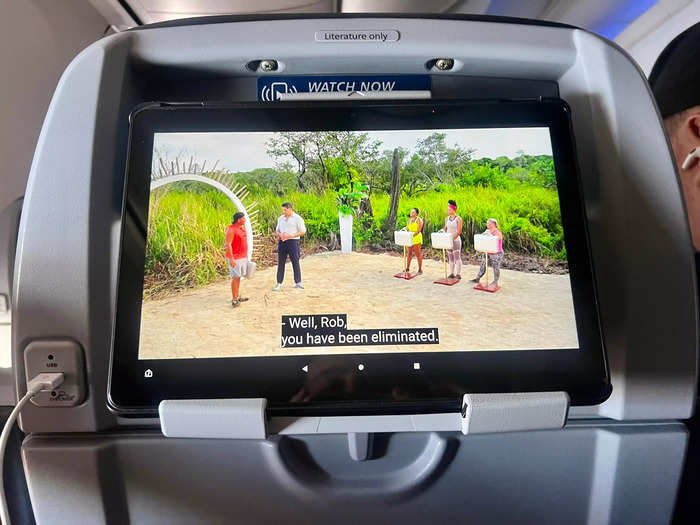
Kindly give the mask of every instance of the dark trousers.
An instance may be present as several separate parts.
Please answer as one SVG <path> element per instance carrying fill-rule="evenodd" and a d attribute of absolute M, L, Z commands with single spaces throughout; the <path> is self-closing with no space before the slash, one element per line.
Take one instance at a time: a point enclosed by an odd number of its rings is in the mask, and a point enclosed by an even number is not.
<path fill-rule="evenodd" d="M 298 239 L 289 239 L 285 241 L 279 241 L 278 246 L 278 259 L 277 282 L 281 284 L 284 280 L 285 268 L 287 257 L 290 259 L 293 269 L 295 283 L 301 283 L 301 271 L 299 262 L 300 256 L 300 245 Z"/>

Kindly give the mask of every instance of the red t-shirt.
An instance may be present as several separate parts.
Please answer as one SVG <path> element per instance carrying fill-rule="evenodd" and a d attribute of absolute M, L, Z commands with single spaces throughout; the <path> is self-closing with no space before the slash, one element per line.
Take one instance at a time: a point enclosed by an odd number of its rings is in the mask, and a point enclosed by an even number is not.
<path fill-rule="evenodd" d="M 231 225 L 227 228 L 225 246 L 226 250 L 226 258 L 233 260 L 246 258 L 248 250 L 247 243 L 247 235 L 245 231 L 242 227 L 235 225 Z"/>

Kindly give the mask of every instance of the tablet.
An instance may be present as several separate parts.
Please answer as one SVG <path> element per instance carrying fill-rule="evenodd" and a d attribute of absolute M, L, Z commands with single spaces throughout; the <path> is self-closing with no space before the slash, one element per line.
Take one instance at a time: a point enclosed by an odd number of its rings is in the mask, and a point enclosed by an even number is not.
<path fill-rule="evenodd" d="M 441 100 L 243 103 L 239 104 L 147 104 L 132 112 L 124 194 L 116 314 L 109 382 L 109 408 L 123 415 L 151 415 L 163 399 L 266 398 L 272 414 L 372 414 L 458 411 L 465 392 L 567 391 L 574 405 L 600 404 L 610 391 L 569 109 L 561 99 L 519 101 L 477 101 Z"/>

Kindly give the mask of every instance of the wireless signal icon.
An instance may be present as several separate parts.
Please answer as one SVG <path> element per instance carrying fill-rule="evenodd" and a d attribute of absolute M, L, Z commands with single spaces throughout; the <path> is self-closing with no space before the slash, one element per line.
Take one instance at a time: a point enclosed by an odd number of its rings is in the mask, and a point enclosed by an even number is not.
<path fill-rule="evenodd" d="M 297 93 L 298 91 L 295 86 L 290 86 L 285 82 L 274 82 L 268 86 L 264 86 L 261 91 L 261 99 L 264 101 L 272 101 L 279 100 L 281 94 L 292 93 Z"/>

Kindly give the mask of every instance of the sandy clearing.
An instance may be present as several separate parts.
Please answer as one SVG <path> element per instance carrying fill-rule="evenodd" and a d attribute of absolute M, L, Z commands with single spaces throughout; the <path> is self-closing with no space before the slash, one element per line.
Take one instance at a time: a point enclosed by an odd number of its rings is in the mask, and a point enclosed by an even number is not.
<path fill-rule="evenodd" d="M 235 309 L 230 306 L 230 281 L 222 280 L 208 286 L 163 299 L 145 301 L 143 305 L 140 358 L 187 358 L 335 353 L 389 352 L 541 348 L 569 348 L 578 346 L 568 275 L 545 275 L 506 270 L 501 271 L 501 291 L 494 294 L 477 291 L 465 280 L 451 287 L 432 284 L 443 275 L 442 261 L 424 260 L 424 274 L 409 281 L 392 277 L 401 270 L 401 258 L 386 254 L 353 253 L 348 255 L 333 252 L 308 256 L 301 260 L 304 290 L 294 289 L 291 265 L 287 264 L 284 287 L 278 292 L 270 291 L 275 282 L 276 267 L 259 270 L 253 280 L 243 280 L 240 292 L 251 299 Z M 333 314 L 347 313 L 349 329 L 438 327 L 440 345 L 401 345 L 281 349 L 281 315 Z M 474 266 L 464 266 L 462 274 L 465 279 L 473 277 L 478 269 Z"/>

